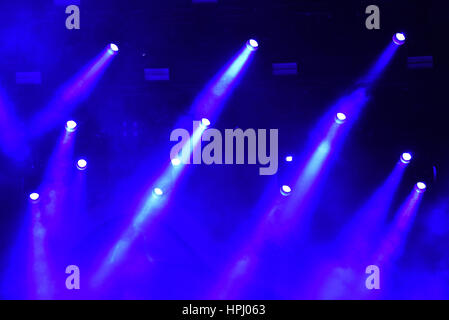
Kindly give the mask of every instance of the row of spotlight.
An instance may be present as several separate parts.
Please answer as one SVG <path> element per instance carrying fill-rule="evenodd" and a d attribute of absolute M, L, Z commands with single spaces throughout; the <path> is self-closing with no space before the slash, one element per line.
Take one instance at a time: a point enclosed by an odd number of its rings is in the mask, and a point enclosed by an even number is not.
<path fill-rule="evenodd" d="M 404 164 L 409 164 L 412 159 L 412 154 L 408 152 L 404 152 L 400 157 L 400 161 Z M 289 185 L 283 184 L 280 189 L 280 193 L 284 196 L 288 196 L 292 193 L 292 189 Z M 416 183 L 415 188 L 416 191 L 421 193 L 426 191 L 427 187 L 427 185 L 423 182 L 420 182 Z M 293 156 L 289 155 L 285 157 L 285 161 L 288 162 L 293 162 Z"/>
<path fill-rule="evenodd" d="M 406 39 L 405 35 L 402 33 L 396 33 L 393 37 L 393 42 L 398 45 L 404 44 Z M 254 51 L 258 49 L 259 45 L 255 39 L 249 39 L 246 44 L 248 49 Z M 74 132 L 77 127 L 77 123 L 70 119 L 66 124 L 66 130 L 69 132 Z M 87 161 L 84 159 L 79 159 L 76 164 L 77 169 L 81 171 L 87 169 Z M 335 121 L 339 124 L 343 124 L 347 118 L 345 114 L 340 112 L 336 114 Z M 292 188 L 287 185 L 283 185 L 280 190 L 282 195 L 287 196 L 292 193 Z M 117 54 L 119 50 L 118 45 L 111 43 L 108 48 L 108 52 L 111 54 Z M 404 153 L 401 157 L 401 161 L 404 163 L 409 163 L 412 157 L 410 153 Z M 424 192 L 426 188 L 425 182 L 417 182 L 416 186 L 417 192 Z M 34 192 L 29 195 L 30 200 L 34 202 L 39 200 L 40 196 L 38 192 Z M 153 194 L 158 197 L 163 195 L 164 191 L 158 187 L 153 188 Z M 201 124 L 205 129 L 210 125 L 210 121 L 206 118 L 201 119 Z M 176 158 L 171 160 L 172 166 L 179 166 L 181 162 L 180 158 Z M 293 156 L 286 156 L 286 162 L 293 162 Z"/>
<path fill-rule="evenodd" d="M 77 127 L 77 123 L 74 120 L 70 120 L 66 122 L 66 131 L 70 133 L 76 131 Z M 87 169 L 87 160 L 86 160 L 82 158 L 76 162 L 76 168 L 81 171 L 83 171 Z M 40 198 L 40 194 L 36 192 L 34 192 L 29 195 L 30 200 L 33 202 L 37 202 Z"/>

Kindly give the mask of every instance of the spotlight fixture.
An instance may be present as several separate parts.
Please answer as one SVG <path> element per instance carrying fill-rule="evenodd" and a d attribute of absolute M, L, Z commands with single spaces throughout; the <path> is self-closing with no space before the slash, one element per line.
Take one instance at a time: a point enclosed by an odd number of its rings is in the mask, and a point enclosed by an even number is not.
<path fill-rule="evenodd" d="M 178 158 L 173 158 L 171 161 L 172 165 L 175 166 L 179 166 L 181 164 L 181 160 Z"/>
<path fill-rule="evenodd" d="M 401 155 L 401 162 L 405 164 L 407 164 L 411 161 L 412 157 L 411 153 L 406 152 Z"/>
<path fill-rule="evenodd" d="M 284 196 L 288 196 L 290 195 L 292 191 L 291 187 L 287 185 L 283 185 L 280 190 L 281 194 Z"/>
<path fill-rule="evenodd" d="M 85 159 L 81 159 L 77 161 L 77 166 L 78 170 L 85 170 L 87 167 L 87 161 Z"/>
<path fill-rule="evenodd" d="M 293 161 L 293 157 L 291 156 L 286 156 L 285 161 L 288 162 L 292 162 Z"/>
<path fill-rule="evenodd" d="M 403 33 L 396 33 L 393 37 L 393 42 L 397 45 L 399 46 L 404 44 L 406 39 L 405 34 Z"/>
<path fill-rule="evenodd" d="M 77 127 L 77 123 L 75 122 L 76 121 L 70 120 L 66 122 L 66 130 L 69 132 L 73 132 L 75 131 Z"/>
<path fill-rule="evenodd" d="M 155 196 L 159 196 L 158 197 L 163 195 L 163 190 L 160 188 L 157 187 L 153 189 L 153 193 Z"/>
<path fill-rule="evenodd" d="M 117 45 L 113 43 L 112 42 L 109 46 L 108 52 L 111 54 L 116 54 L 119 50 Z"/>
<path fill-rule="evenodd" d="M 207 128 L 211 124 L 209 119 L 205 118 L 202 118 L 201 121 L 200 125 L 204 128 Z"/>
<path fill-rule="evenodd" d="M 417 192 L 421 193 L 425 192 L 425 191 L 427 187 L 425 183 L 423 182 L 419 182 L 415 185 L 417 186 L 415 187 Z"/>
<path fill-rule="evenodd" d="M 335 120 L 338 124 L 342 124 L 346 121 L 347 117 L 345 114 L 341 112 L 336 114 Z"/>
<path fill-rule="evenodd" d="M 34 192 L 29 195 L 30 200 L 34 202 L 38 200 L 40 196 L 38 193 Z"/>
<path fill-rule="evenodd" d="M 253 51 L 257 50 L 259 46 L 258 42 L 256 40 L 252 39 L 251 39 L 247 41 L 247 48 Z"/>

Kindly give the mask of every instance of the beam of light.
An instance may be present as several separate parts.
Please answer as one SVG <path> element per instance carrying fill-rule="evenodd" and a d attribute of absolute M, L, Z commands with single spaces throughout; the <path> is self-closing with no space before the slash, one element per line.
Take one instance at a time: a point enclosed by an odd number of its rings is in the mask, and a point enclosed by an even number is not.
<path fill-rule="evenodd" d="M 98 82 L 115 55 L 110 52 L 108 45 L 101 53 L 90 62 L 77 74 L 59 89 L 45 109 L 40 112 L 35 116 L 30 129 L 31 135 L 40 135 L 50 130 L 59 123 L 81 103 L 88 97 Z"/>
<path fill-rule="evenodd" d="M 192 110 L 195 118 L 200 118 L 206 115 L 212 123 L 215 123 L 220 113 L 223 106 L 227 99 L 233 91 L 249 63 L 255 51 L 251 49 L 245 44 L 240 50 L 222 70 L 215 76 L 198 97 L 194 103 Z"/>
<path fill-rule="evenodd" d="M 348 226 L 342 231 L 340 238 L 344 249 L 340 249 L 343 254 L 349 254 L 351 259 L 359 259 L 363 257 L 354 255 L 354 252 L 362 253 L 367 253 L 367 249 L 372 245 L 378 235 L 391 207 L 392 202 L 399 186 L 406 168 L 408 164 L 398 161 L 391 173 L 380 187 L 376 191 L 363 207 L 357 212 L 354 218 Z"/>
<path fill-rule="evenodd" d="M 145 195 L 139 209 L 132 219 L 130 224 L 121 235 L 106 256 L 92 280 L 92 285 L 97 288 L 110 273 L 117 264 L 122 261 L 126 253 L 145 225 L 161 211 L 168 199 L 167 190 L 173 191 L 185 170 L 187 160 L 201 148 L 201 144 L 202 134 L 210 124 L 216 121 L 226 100 L 231 94 L 249 61 L 254 51 L 245 44 L 241 50 L 232 59 L 213 79 L 205 88 L 199 96 L 194 102 L 191 108 L 192 114 L 202 121 L 194 121 L 194 128 L 189 140 L 182 149 L 187 148 L 188 152 L 182 152 L 179 161 L 171 159 L 169 164 L 165 168 L 159 178 L 152 182 Z M 156 195 L 154 191 L 155 188 L 162 190 L 164 194 Z"/>
<path fill-rule="evenodd" d="M 372 253 L 371 249 L 379 240 L 381 232 L 391 206 L 394 197 L 402 180 L 407 164 L 399 160 L 390 174 L 369 199 L 357 212 L 354 217 L 350 222 L 340 233 L 335 242 L 328 250 L 332 252 L 333 258 L 329 260 L 321 261 L 319 269 L 316 269 L 306 285 L 308 291 L 318 295 L 313 298 L 326 299 L 331 298 L 356 297 L 358 291 L 353 287 L 349 278 L 353 277 L 359 269 L 363 269 L 366 260 Z"/>
<path fill-rule="evenodd" d="M 268 205 L 266 211 L 256 229 L 249 238 L 240 253 L 226 269 L 218 282 L 217 288 L 212 292 L 213 296 L 222 298 L 235 296 L 236 292 L 250 276 L 249 270 L 253 270 L 259 254 L 263 247 L 264 241 L 269 236 L 286 239 L 293 230 L 297 233 L 302 233 L 307 230 L 306 221 L 310 216 L 304 214 L 312 212 L 313 207 L 317 202 L 317 190 L 324 177 L 326 172 L 330 167 L 330 162 L 334 155 L 338 154 L 349 131 L 358 119 L 363 108 L 369 100 L 369 91 L 382 74 L 384 70 L 388 65 L 397 49 L 396 45 L 390 44 L 384 51 L 362 79 L 358 81 L 354 90 L 340 99 L 320 120 L 312 133 L 312 138 L 304 153 L 304 161 L 295 177 L 296 182 L 292 189 L 293 191 L 281 211 L 276 204 Z M 295 230 L 299 225 L 302 225 L 300 230 Z M 243 269 L 240 261 L 245 261 Z"/>
<path fill-rule="evenodd" d="M 368 72 L 361 80 L 361 84 L 368 86 L 374 85 L 377 80 L 381 77 L 386 68 L 392 60 L 399 47 L 393 42 L 391 42 L 382 53 L 376 62 L 371 68 Z"/>
<path fill-rule="evenodd" d="M 24 132 L 25 132 L 23 125 L 18 119 L 10 102 L 0 85 L 0 149 L 6 156 L 19 161 L 25 159 L 29 153 L 29 150 Z"/>
<path fill-rule="evenodd" d="M 47 231 L 42 220 L 43 219 L 40 207 L 38 203 L 31 203 L 31 215 L 32 223 L 31 236 L 32 240 L 31 245 L 31 261 L 32 275 L 33 283 L 32 281 L 31 299 L 50 299 L 53 297 L 54 289 L 54 284 L 51 279 L 51 273 L 48 261 L 49 261 L 47 253 Z"/>
<path fill-rule="evenodd" d="M 419 191 L 414 187 L 412 191 L 400 208 L 396 214 L 394 220 L 387 233 L 383 236 L 383 240 L 374 259 L 376 264 L 380 266 L 390 264 L 402 254 L 407 237 L 414 220 L 424 193 Z"/>
<path fill-rule="evenodd" d="M 48 215 L 53 216 L 57 213 L 63 211 L 63 206 L 65 202 L 65 197 L 67 192 L 72 166 L 72 158 L 74 146 L 75 134 L 76 133 L 64 130 L 61 135 L 57 144 L 48 162 L 45 174 L 41 184 L 41 191 L 47 196 L 49 200 L 45 208 L 45 214 Z M 56 217 L 54 221 L 58 220 Z"/>

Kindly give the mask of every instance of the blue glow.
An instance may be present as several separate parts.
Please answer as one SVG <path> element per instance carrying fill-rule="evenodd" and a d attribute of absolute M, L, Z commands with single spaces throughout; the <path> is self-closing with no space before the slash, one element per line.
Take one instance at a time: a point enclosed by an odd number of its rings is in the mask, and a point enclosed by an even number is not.
<path fill-rule="evenodd" d="M 34 117 L 32 122 L 33 126 L 30 128 L 30 132 L 35 135 L 40 135 L 52 129 L 57 124 L 58 124 L 81 103 L 88 97 L 93 90 L 109 64 L 115 56 L 110 54 L 109 46 L 101 51 L 102 52 L 89 62 L 86 66 L 64 85 L 58 89 L 48 105 Z"/>

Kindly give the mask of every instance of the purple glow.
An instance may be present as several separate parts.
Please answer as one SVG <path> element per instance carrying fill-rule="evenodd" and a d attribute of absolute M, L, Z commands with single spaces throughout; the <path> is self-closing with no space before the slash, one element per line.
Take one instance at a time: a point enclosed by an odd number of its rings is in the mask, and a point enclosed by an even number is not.
<path fill-rule="evenodd" d="M 201 141 L 202 134 L 206 128 L 200 123 L 209 124 L 219 117 L 223 105 L 232 92 L 250 59 L 253 50 L 251 50 L 245 45 L 237 54 L 211 81 L 201 93 L 195 101 L 191 108 L 193 114 L 204 121 L 194 121 L 194 128 L 189 140 L 186 145 L 190 146 L 185 148 L 189 152 L 184 152 L 181 158 L 183 163 L 189 160 L 191 154 L 195 154 Z M 156 195 L 156 191 L 151 188 L 146 192 L 137 211 L 133 216 L 131 224 L 125 228 L 120 237 L 108 252 L 106 256 L 92 280 L 92 286 L 99 286 L 106 277 L 111 273 L 118 262 L 121 261 L 136 238 L 139 234 L 143 226 L 152 217 L 158 214 L 167 202 L 169 197 L 161 197 Z M 186 166 L 176 165 L 171 162 L 154 182 L 150 185 L 157 185 L 161 191 L 170 188 L 172 193 Z M 206 114 L 208 118 L 200 118 Z M 171 157 L 172 160 L 176 157 Z"/>
<path fill-rule="evenodd" d="M 77 166 L 78 170 L 85 170 L 87 167 L 87 161 L 85 159 L 81 159 L 77 161 Z"/>
<path fill-rule="evenodd" d="M 36 115 L 32 121 L 33 125 L 30 129 L 32 134 L 39 135 L 44 133 L 50 130 L 71 112 L 90 95 L 109 64 L 115 55 L 111 55 L 109 46 L 107 46 L 100 54 L 91 61 L 69 81 L 60 88 L 53 97 L 48 105 L 40 112 Z"/>
<path fill-rule="evenodd" d="M 410 230 L 422 199 L 423 192 L 417 192 L 413 190 L 395 215 L 395 219 L 386 235 L 381 236 L 383 240 L 375 257 L 377 263 L 381 263 L 385 265 L 391 264 L 397 258 L 402 254 L 407 236 Z"/>
<path fill-rule="evenodd" d="M 200 118 L 205 115 L 206 115 L 211 122 L 215 122 L 215 119 L 219 117 L 222 107 L 240 79 L 247 66 L 251 60 L 251 58 L 255 51 L 246 43 L 240 50 L 216 76 L 210 81 L 206 87 L 200 94 L 195 101 L 192 107 L 192 112 L 196 118 Z"/>
<path fill-rule="evenodd" d="M 393 37 L 393 41 L 395 44 L 399 46 L 404 44 L 406 39 L 405 34 L 401 33 L 396 33 Z"/>
<path fill-rule="evenodd" d="M 411 159 L 412 159 L 412 157 L 411 153 L 406 152 L 401 155 L 401 162 L 405 164 L 406 164 L 410 163 Z"/>

